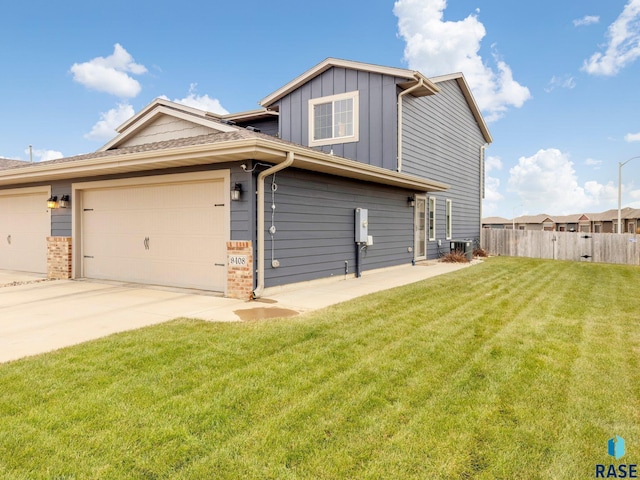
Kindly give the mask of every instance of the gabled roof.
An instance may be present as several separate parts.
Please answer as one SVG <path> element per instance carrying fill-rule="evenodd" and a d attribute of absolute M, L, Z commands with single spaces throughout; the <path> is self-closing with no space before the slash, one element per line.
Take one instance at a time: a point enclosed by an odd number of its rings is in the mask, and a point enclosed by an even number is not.
<path fill-rule="evenodd" d="M 410 93 L 415 96 L 421 96 L 432 95 L 438 92 L 439 88 L 430 80 L 419 72 L 410 70 L 392 67 L 388 67 L 365 63 L 333 58 L 328 58 L 288 83 L 263 99 L 258 103 L 267 109 L 280 99 L 314 78 L 331 68 L 336 67 L 358 70 L 382 74 L 406 79 L 408 81 L 397 84 L 400 88 L 407 89 L 416 85 L 422 80 L 423 86 Z"/>
<path fill-rule="evenodd" d="M 591 217 L 592 214 L 571 214 L 569 215 L 559 216 L 555 216 L 554 219 L 556 223 L 578 223 L 581 221 L 587 222 L 592 220 Z"/>
<path fill-rule="evenodd" d="M 622 212 L 622 218 L 629 219 L 635 219 L 640 218 L 640 209 L 635 209 L 629 208 L 627 212 Z M 617 218 L 617 212 L 616 214 L 616 220 Z"/>
<path fill-rule="evenodd" d="M 134 136 L 140 131 L 156 119 L 162 115 L 167 115 L 184 120 L 210 128 L 215 131 L 226 132 L 234 131 L 236 127 L 222 123 L 220 115 L 190 107 L 160 98 L 157 98 L 139 112 L 130 118 L 116 129 L 119 134 L 97 151 L 104 151 L 116 148 L 130 138 Z"/>
<path fill-rule="evenodd" d="M 591 213 L 587 214 L 592 221 L 611 221 L 614 217 L 617 221 L 617 209 L 612 209 L 603 212 Z"/>
<path fill-rule="evenodd" d="M 555 223 L 555 219 L 546 214 L 541 214 L 537 215 L 532 215 L 516 217 L 512 221 L 518 224 L 538 224 L 547 223 L 552 222 L 550 223 Z"/>
<path fill-rule="evenodd" d="M 463 74 L 459 72 L 446 75 L 434 77 L 430 78 L 435 85 L 436 84 L 451 80 L 455 80 L 460 88 L 479 127 L 482 133 L 486 143 L 492 143 L 492 137 L 488 129 L 487 125 L 475 100 L 473 96 L 470 88 Z"/>

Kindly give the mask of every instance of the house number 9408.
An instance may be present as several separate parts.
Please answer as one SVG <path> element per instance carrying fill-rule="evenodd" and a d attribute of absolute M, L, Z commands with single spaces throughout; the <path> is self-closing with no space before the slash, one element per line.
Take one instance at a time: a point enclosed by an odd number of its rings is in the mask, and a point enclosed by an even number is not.
<path fill-rule="evenodd" d="M 232 266 L 247 266 L 248 262 L 248 256 L 244 255 L 233 255 L 229 256 L 229 265 Z"/>

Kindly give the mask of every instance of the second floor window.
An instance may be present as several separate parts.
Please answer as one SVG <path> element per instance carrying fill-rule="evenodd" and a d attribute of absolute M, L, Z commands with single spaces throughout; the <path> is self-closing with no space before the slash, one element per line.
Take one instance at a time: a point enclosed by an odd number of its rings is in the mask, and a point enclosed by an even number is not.
<path fill-rule="evenodd" d="M 352 92 L 309 100 L 309 146 L 317 146 L 358 141 L 358 92 Z"/>

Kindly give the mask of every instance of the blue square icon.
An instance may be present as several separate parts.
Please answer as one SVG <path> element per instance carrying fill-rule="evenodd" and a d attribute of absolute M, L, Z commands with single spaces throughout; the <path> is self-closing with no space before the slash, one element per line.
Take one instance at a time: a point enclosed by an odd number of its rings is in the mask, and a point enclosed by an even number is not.
<path fill-rule="evenodd" d="M 625 453 L 625 442 L 623 438 L 616 435 L 615 437 L 608 440 L 608 454 L 616 459 L 623 457 Z"/>

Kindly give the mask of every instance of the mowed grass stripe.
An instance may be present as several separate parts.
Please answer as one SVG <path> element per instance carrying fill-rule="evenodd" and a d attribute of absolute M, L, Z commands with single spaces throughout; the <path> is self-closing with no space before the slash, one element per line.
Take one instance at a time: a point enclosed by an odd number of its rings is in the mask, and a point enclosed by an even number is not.
<path fill-rule="evenodd" d="M 592 476 L 594 463 L 607 461 L 603 443 L 617 430 L 632 445 L 638 434 L 638 337 L 636 325 L 629 317 L 637 314 L 638 269 L 617 266 L 496 258 L 478 266 L 402 288 L 376 294 L 296 319 L 221 325 L 183 320 L 117 336 L 52 354 L 0 366 L 0 423 L 0 474 L 1 478 L 244 478 L 582 478 Z M 625 397 L 620 409 L 611 404 L 612 387 Z"/>

